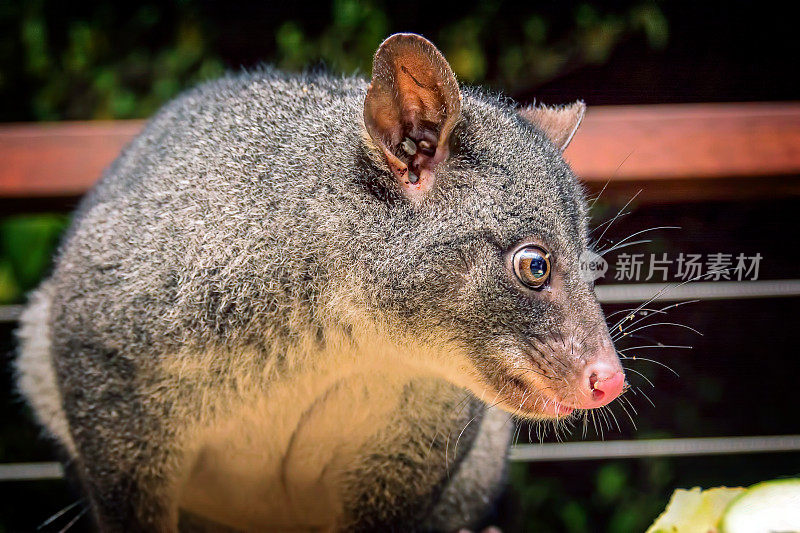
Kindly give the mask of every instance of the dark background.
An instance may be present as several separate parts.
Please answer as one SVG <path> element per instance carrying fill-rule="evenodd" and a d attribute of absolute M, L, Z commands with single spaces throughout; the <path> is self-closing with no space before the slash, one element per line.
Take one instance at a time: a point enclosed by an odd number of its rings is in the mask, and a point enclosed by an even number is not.
<path fill-rule="evenodd" d="M 185 0 L 165 3 L 62 2 L 58 1 L 0 2 L 0 121 L 135 118 L 151 116 L 161 104 L 186 87 L 230 69 L 247 68 L 265 60 L 286 69 L 327 68 L 334 71 L 368 73 L 372 54 L 382 38 L 396 31 L 416 31 L 432 39 L 440 47 L 463 82 L 484 85 L 525 102 L 561 103 L 581 98 L 591 105 L 796 100 L 797 14 L 778 2 L 551 2 L 529 3 L 460 1 L 417 4 L 411 2 L 253 3 Z M 625 362 L 652 380 L 654 388 L 632 372 L 629 381 L 646 390 L 655 407 L 639 396 L 628 395 L 638 412 L 632 421 L 617 407 L 619 426 L 604 430 L 604 439 L 791 434 L 800 433 L 796 395 L 800 367 L 795 339 L 800 299 L 787 298 L 698 302 L 675 310 L 668 319 L 695 327 L 703 336 L 678 328 L 652 328 L 645 339 L 623 339 L 620 348 L 652 341 L 693 345 L 691 350 L 655 349 L 638 353 L 671 366 L 680 376 L 648 361 Z M 741 456 L 521 464 L 511 465 L 512 487 L 494 520 L 510 531 L 643 531 L 662 509 L 675 487 L 745 485 L 766 479 L 800 474 L 800 453 Z M 759 200 L 634 206 L 634 212 L 616 222 L 606 236 L 616 242 L 633 232 L 654 226 L 675 225 L 683 229 L 656 232 L 654 242 L 627 250 L 643 253 L 762 253 L 761 279 L 798 279 L 797 198 L 768 198 Z M 68 220 L 68 205 L 59 202 L 57 212 L 46 212 L 50 203 L 22 202 L 4 205 L 0 218 L 0 304 L 19 303 L 48 270 L 51 252 Z M 0 462 L 53 460 L 57 455 L 31 422 L 29 413 L 13 394 L 10 364 L 13 351 L 12 324 L 0 324 Z M 43 520 L 81 496 L 66 482 L 0 482 L 0 531 L 33 531 Z M 593 211 L 595 224 L 611 219 L 625 201 L 601 197 Z M 80 506 L 66 515 L 51 532 L 61 529 Z M 85 517 L 74 525 L 75 532 L 90 527 Z M 521 426 L 520 442 L 528 441 L 528 426 Z M 561 439 L 580 440 L 580 430 Z M 607 314 L 626 308 L 606 305 Z M 588 439 L 599 438 L 590 424 Z"/>
<path fill-rule="evenodd" d="M 554 103 L 582 98 L 590 105 L 683 102 L 782 100 L 796 99 L 797 9 L 788 3 L 747 1 L 733 2 L 672 1 L 561 2 L 443 1 L 433 3 L 339 0 L 323 3 L 295 2 L 246 2 L 184 0 L 164 3 L 35 0 L 0 3 L 0 121 L 145 117 L 187 85 L 223 72 L 268 61 L 293 70 L 322 64 L 337 72 L 369 71 L 371 56 L 381 40 L 394 31 L 414 31 L 429 37 L 442 49 L 462 82 L 487 85 L 526 102 L 535 98 Z"/>

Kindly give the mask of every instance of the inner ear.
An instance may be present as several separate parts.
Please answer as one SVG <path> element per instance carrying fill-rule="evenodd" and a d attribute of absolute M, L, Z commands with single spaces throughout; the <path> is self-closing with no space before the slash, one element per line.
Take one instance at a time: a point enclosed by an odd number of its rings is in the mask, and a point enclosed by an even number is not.
<path fill-rule="evenodd" d="M 389 167 L 406 195 L 417 199 L 433 187 L 436 166 L 448 157 L 449 137 L 460 115 L 461 95 L 456 79 L 449 65 L 433 44 L 419 35 L 411 34 L 395 34 L 382 43 L 374 57 L 372 80 L 365 99 L 364 120 L 368 134 L 381 151 Z"/>
<path fill-rule="evenodd" d="M 556 147 L 562 151 L 566 149 L 577 130 L 585 114 L 586 106 L 581 100 L 573 103 L 561 106 L 530 106 L 517 110 L 520 116 L 540 129 Z"/>

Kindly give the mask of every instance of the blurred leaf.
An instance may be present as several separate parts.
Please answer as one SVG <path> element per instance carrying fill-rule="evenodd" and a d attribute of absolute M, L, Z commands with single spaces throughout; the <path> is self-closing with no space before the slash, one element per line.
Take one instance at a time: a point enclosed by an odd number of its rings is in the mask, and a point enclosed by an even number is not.
<path fill-rule="evenodd" d="M 637 505 L 621 505 L 615 509 L 608 524 L 608 533 L 628 533 L 634 531 L 644 531 L 650 522 L 649 518 L 641 507 Z"/>
<path fill-rule="evenodd" d="M 673 479 L 673 470 L 672 465 L 668 459 L 660 458 L 654 458 L 647 463 L 648 469 L 648 475 L 649 485 L 655 489 L 660 489 L 668 487 L 671 483 Z"/>
<path fill-rule="evenodd" d="M 28 101 L 0 104 L 0 112 L 23 119 L 35 118 L 40 120 L 145 117 L 190 84 L 221 73 L 221 61 L 211 50 L 209 34 L 210 21 L 198 15 L 197 1 L 189 0 L 157 6 L 101 3 L 65 5 L 51 0 L 26 2 L 20 9 L 21 16 L 13 9 L 0 9 L 0 31 L 13 20 L 19 35 L 13 33 L 4 41 L 0 41 L 0 55 L 4 77 L 8 66 L 17 86 L 31 86 Z M 9 63 L 22 56 L 23 73 Z M 14 91 L 10 84 L 3 83 L 0 89 Z"/>
<path fill-rule="evenodd" d="M 524 23 L 524 30 L 527 40 L 534 43 L 541 44 L 545 42 L 547 35 L 547 24 L 541 16 L 533 15 Z"/>
<path fill-rule="evenodd" d="M 627 482 L 627 474 L 621 465 L 616 463 L 602 465 L 598 470 L 596 476 L 596 491 L 601 500 L 605 503 L 609 503 L 618 500 L 625 489 Z"/>
<path fill-rule="evenodd" d="M 276 42 L 280 59 L 278 64 L 284 68 L 301 68 L 307 62 L 309 54 L 307 51 L 308 47 L 305 43 L 305 38 L 302 30 L 295 22 L 289 21 L 281 25 L 276 34 Z"/>
<path fill-rule="evenodd" d="M 467 18 L 449 26 L 447 30 L 443 31 L 441 37 L 441 45 L 448 60 L 456 75 L 465 80 L 474 83 L 484 79 L 487 69 L 487 62 L 481 39 L 481 22 L 475 18 Z"/>
<path fill-rule="evenodd" d="M 657 5 L 652 4 L 635 7 L 631 13 L 631 18 L 635 25 L 643 29 L 651 47 L 657 49 L 662 49 L 667 45 L 669 33 L 667 20 L 663 13 Z"/>
<path fill-rule="evenodd" d="M 0 99 L 0 115 L 19 120 L 42 120 L 145 117 L 190 85 L 221 74 L 223 67 L 215 32 L 219 25 L 212 15 L 214 6 L 196 0 L 138 5 L 119 3 L 64 4 L 51 0 L 34 0 L 23 3 L 0 3 L 0 31 L 5 30 L 6 39 L 0 41 L 0 90 L 7 99 Z M 369 72 L 375 47 L 392 31 L 424 30 L 445 52 L 458 77 L 466 82 L 487 84 L 513 91 L 538 85 L 588 63 L 604 62 L 619 43 L 633 34 L 643 34 L 652 48 L 665 47 L 669 36 L 668 20 L 653 0 L 627 0 L 619 4 L 602 6 L 588 2 L 560 7 L 541 5 L 513 5 L 499 0 L 465 3 L 461 10 L 441 9 L 434 5 L 406 6 L 424 18 L 420 28 L 392 27 L 399 23 L 391 17 L 397 9 L 382 0 L 331 0 L 327 21 L 308 16 L 293 20 L 265 21 L 274 37 L 274 52 L 261 58 L 284 69 L 301 70 L 322 62 L 333 72 Z M 18 87 L 25 87 L 30 96 L 20 101 Z M 263 39 L 261 34 L 236 39 Z"/>
<path fill-rule="evenodd" d="M 66 226 L 67 217 L 58 215 L 27 215 L 8 218 L 0 222 L 0 256 L 8 264 L 19 289 L 24 292 L 32 289 L 40 280 L 50 265 L 52 256 L 59 237 Z"/>
<path fill-rule="evenodd" d="M 565 530 L 572 533 L 580 533 L 590 531 L 589 526 L 589 519 L 585 510 L 575 501 L 570 501 L 562 508 L 560 513 L 565 527 Z"/>
<path fill-rule="evenodd" d="M 13 303 L 19 300 L 22 291 L 14 276 L 12 267 L 9 261 L 0 258 L 0 304 L 6 304 Z"/>
<path fill-rule="evenodd" d="M 30 17 L 22 20 L 21 26 L 21 33 L 22 41 L 26 50 L 27 62 L 28 71 L 37 74 L 45 74 L 49 68 L 50 62 L 47 50 L 47 36 L 45 24 L 43 19 L 38 17 Z"/>
<path fill-rule="evenodd" d="M 380 42 L 385 38 L 388 31 L 388 25 L 385 13 L 371 2 L 365 2 L 353 0 L 335 0 L 331 7 L 332 23 L 315 37 L 305 31 L 300 24 L 294 21 L 283 22 L 276 34 L 278 64 L 281 68 L 300 70 L 320 61 L 324 62 L 331 70 L 349 73 L 368 70 L 375 50 Z"/>

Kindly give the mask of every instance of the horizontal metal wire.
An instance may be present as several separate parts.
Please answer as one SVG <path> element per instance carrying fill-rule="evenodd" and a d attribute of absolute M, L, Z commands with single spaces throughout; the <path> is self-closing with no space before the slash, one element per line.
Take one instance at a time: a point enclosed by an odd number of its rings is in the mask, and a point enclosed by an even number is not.
<path fill-rule="evenodd" d="M 656 457 L 698 456 L 737 454 L 792 452 L 800 452 L 800 434 L 780 436 L 728 437 L 710 438 L 684 438 L 641 440 L 578 442 L 562 443 L 530 444 L 513 446 L 510 453 L 510 460 L 520 462 L 532 462 Z M 40 463 L 22 463 L 0 464 L 0 481 L 52 480 L 63 479 L 64 473 L 61 464 L 54 462 L 42 462 Z"/>
<path fill-rule="evenodd" d="M 38 462 L 36 463 L 18 463 L 0 464 L 0 481 L 21 481 L 62 479 L 64 476 L 63 466 L 57 462 Z"/>
<path fill-rule="evenodd" d="M 800 296 L 800 280 L 790 280 L 730 281 L 697 281 L 684 284 L 676 283 L 656 283 L 634 284 L 599 285 L 594 288 L 600 303 L 636 303 L 650 300 L 655 301 L 710 300 L 731 299 L 760 298 L 793 297 Z"/>
<path fill-rule="evenodd" d="M 17 320 L 21 314 L 23 309 L 23 305 L 4 305 L 0 307 L 0 323 L 9 322 L 13 322 Z"/>
<path fill-rule="evenodd" d="M 642 440 L 573 442 L 517 445 L 511 449 L 510 460 L 526 462 L 627 458 L 718 455 L 729 454 L 791 452 L 800 452 L 800 435 L 776 436 L 728 437 L 700 438 L 681 438 Z"/>

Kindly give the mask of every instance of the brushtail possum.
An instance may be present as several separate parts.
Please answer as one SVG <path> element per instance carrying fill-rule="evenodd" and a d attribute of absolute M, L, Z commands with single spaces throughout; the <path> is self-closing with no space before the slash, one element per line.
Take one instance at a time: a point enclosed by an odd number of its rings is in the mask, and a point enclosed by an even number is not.
<path fill-rule="evenodd" d="M 58 252 L 52 274 L 32 296 L 19 329 L 18 386 L 39 420 L 65 449 L 90 502 L 98 529 L 110 532 L 208 530 L 349 530 L 448 531 L 476 524 L 490 506 L 503 480 L 511 431 L 510 414 L 532 419 L 553 419 L 605 405 L 620 394 L 626 381 L 591 284 L 580 277 L 579 257 L 587 248 L 587 208 L 581 186 L 561 155 L 584 115 L 584 104 L 522 108 L 480 90 L 460 87 L 447 61 L 432 43 L 415 34 L 396 34 L 384 41 L 375 54 L 371 81 L 319 74 L 288 74 L 265 68 L 205 83 L 167 104 L 126 148 L 82 202 Z"/>

